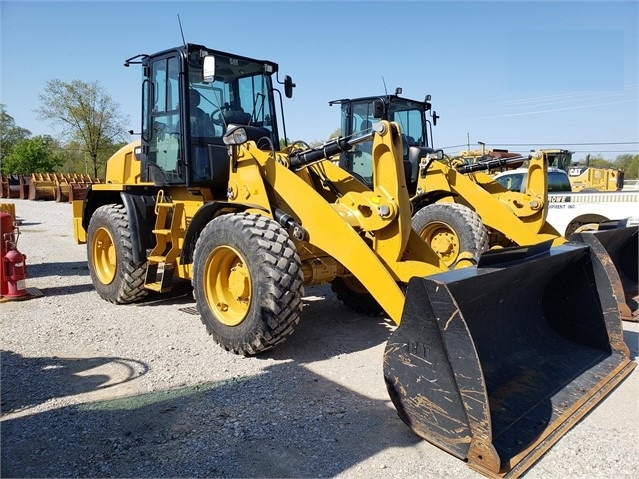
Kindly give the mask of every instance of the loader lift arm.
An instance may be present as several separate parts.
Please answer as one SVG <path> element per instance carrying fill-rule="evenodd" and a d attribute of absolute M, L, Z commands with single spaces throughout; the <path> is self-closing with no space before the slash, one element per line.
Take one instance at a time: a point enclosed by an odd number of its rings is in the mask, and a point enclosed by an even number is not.
<path fill-rule="evenodd" d="M 308 243 L 335 259 L 357 277 L 393 320 L 399 325 L 404 301 L 399 283 L 407 283 L 412 276 L 424 276 L 447 270 L 439 258 L 412 231 L 410 221 L 410 203 L 403 178 L 403 168 L 394 160 L 401 146 L 398 125 L 382 121 L 376 127 L 378 133 L 374 135 L 375 169 L 385 174 L 376 175 L 379 180 L 372 191 L 365 188 L 356 191 L 358 182 L 340 168 L 325 160 L 337 151 L 346 150 L 370 137 L 334 140 L 320 148 L 310 149 L 291 155 L 289 161 L 273 161 L 271 152 L 261 150 L 252 142 L 241 144 L 237 154 L 237 171 L 231 175 L 231 184 L 237 184 L 238 191 L 243 189 L 254 176 L 250 171 L 255 162 L 265 183 L 264 188 L 271 192 L 264 199 L 277 193 L 280 208 L 305 230 Z M 299 181 L 302 173 L 316 178 L 318 184 L 329 179 L 336 194 L 331 203 L 314 188 L 315 181 Z M 229 143 L 235 137 L 246 137 L 231 130 L 227 135 Z"/>

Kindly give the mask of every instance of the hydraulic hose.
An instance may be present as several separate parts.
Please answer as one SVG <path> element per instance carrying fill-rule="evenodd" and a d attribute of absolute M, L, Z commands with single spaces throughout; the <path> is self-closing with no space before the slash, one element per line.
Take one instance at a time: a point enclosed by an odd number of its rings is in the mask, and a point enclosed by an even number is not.
<path fill-rule="evenodd" d="M 344 152 L 350 151 L 353 146 L 359 143 L 373 139 L 374 131 L 367 134 L 356 138 L 341 137 L 323 144 L 318 147 L 308 149 L 295 153 L 291 154 L 289 158 L 291 167 L 297 169 L 315 162 L 330 158 L 332 156 Z"/>
<path fill-rule="evenodd" d="M 456 168 L 457 171 L 462 174 L 466 173 L 489 170 L 493 168 L 506 166 L 512 163 L 517 163 L 526 160 L 530 159 L 530 157 L 519 156 L 519 157 L 499 159 L 494 159 L 486 161 L 483 161 L 467 165 L 463 165 Z"/>

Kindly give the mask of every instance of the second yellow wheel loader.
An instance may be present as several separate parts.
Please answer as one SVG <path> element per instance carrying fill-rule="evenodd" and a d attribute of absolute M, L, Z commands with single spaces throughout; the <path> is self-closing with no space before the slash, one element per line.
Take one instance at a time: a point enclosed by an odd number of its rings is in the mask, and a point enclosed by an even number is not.
<path fill-rule="evenodd" d="M 192 281 L 198 311 L 209 333 L 221 347 L 239 354 L 256 354 L 277 346 L 292 333 L 302 310 L 303 285 L 342 280 L 344 287 L 357 285 L 377 302 L 398 326 L 389 339 L 384 355 L 384 378 L 399 415 L 415 433 L 463 459 L 487 476 L 519 475 L 634 368 L 623 340 L 613 283 L 602 260 L 588 245 L 576 244 L 519 248 L 482 256 L 479 266 L 450 271 L 440 258 L 411 228 L 411 207 L 402 164 L 402 139 L 398 123 L 380 121 L 364 139 L 340 138 L 316 148 L 289 148 L 280 152 L 278 110 L 274 94 L 278 68 L 276 63 L 221 52 L 191 44 L 134 59 L 143 66 L 142 140 L 118 151 L 107 163 L 106 183 L 91 185 L 83 202 L 73 204 L 75 238 L 87 243 L 88 264 L 95 289 L 107 302 L 132 303 L 149 291 L 168 292 L 177 278 Z M 369 188 L 326 158 L 372 139 L 373 188 Z M 284 77 L 285 96 L 292 96 L 292 79 Z"/>
<path fill-rule="evenodd" d="M 550 240 L 557 246 L 568 241 L 546 221 L 548 206 L 547 169 L 550 164 L 563 164 L 566 153 L 562 150 L 541 150 L 525 158 L 502 152 L 497 157 L 469 163 L 462 160 L 443 161 L 443 152 L 432 148 L 432 126 L 439 117 L 433 112 L 429 96 L 423 101 L 402 98 L 399 89 L 392 95 L 376 96 L 337 100 L 329 103 L 341 105 L 341 130 L 345 136 L 356 136 L 369 131 L 371 122 L 381 119 L 398 122 L 402 128 L 403 156 L 400 160 L 405 166 L 407 187 L 410 193 L 413 212 L 412 226 L 450 268 L 472 264 L 478 255 L 487 249 L 534 244 Z M 639 321 L 639 313 L 636 302 L 638 276 L 637 251 L 639 227 L 594 232 L 577 236 L 577 240 L 599 243 L 613 260 L 625 291 L 625 299 L 621 304 L 621 312 L 624 320 Z M 371 141 L 359 144 L 351 150 L 340 154 L 340 165 L 369 186 L 373 179 L 370 153 Z M 514 165 L 519 167 L 525 160 L 528 164 L 525 191 L 510 191 L 484 172 Z"/>

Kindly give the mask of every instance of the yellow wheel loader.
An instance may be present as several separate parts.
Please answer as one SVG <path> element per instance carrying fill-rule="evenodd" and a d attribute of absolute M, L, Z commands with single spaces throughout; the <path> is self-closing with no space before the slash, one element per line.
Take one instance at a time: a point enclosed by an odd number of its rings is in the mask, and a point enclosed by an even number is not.
<path fill-rule="evenodd" d="M 572 156 L 574 152 L 564 149 L 545 149 L 544 152 L 549 156 L 549 165 L 564 170 L 568 175 L 572 191 L 574 192 L 613 191 L 620 191 L 623 187 L 625 174 L 623 169 L 601 168 L 590 166 L 588 156 L 584 165 L 572 161 Z"/>
<path fill-rule="evenodd" d="M 373 121 L 380 119 L 399 122 L 402 130 L 403 152 L 401 160 L 405 167 L 407 184 L 413 209 L 413 227 L 450 268 L 473 264 L 478 254 L 489 248 L 500 248 L 551 241 L 554 246 L 568 241 L 546 221 L 548 198 L 547 168 L 552 164 L 562 167 L 571 160 L 566 150 L 540 150 L 527 157 L 518 156 L 504 151 L 488 155 L 477 152 L 483 159 L 468 162 L 461 158 L 444 161 L 443 152 L 432 149 L 432 127 L 439 117 L 433 112 L 430 95 L 421 101 L 401 97 L 401 88 L 392 95 L 336 100 L 328 103 L 341 105 L 341 130 L 344 135 L 355 136 L 368 132 Z M 637 253 L 639 228 L 618 228 L 613 232 L 608 224 L 605 232 L 593 232 L 576 236 L 574 240 L 599 243 L 613 260 L 626 293 L 621 304 L 622 318 L 632 321 L 639 320 L 636 301 L 638 277 Z M 341 154 L 339 164 L 366 184 L 371 185 L 372 175 L 370 152 L 371 141 L 359 144 L 351 150 Z M 510 191 L 492 178 L 487 172 L 521 165 L 525 162 L 529 165 L 525 188 L 521 191 Z"/>
<path fill-rule="evenodd" d="M 483 254 L 479 266 L 451 270 L 411 227 L 411 205 L 401 160 L 403 143 L 398 122 L 380 121 L 364 138 L 339 138 L 314 149 L 293 145 L 280 152 L 279 133 L 285 133 L 275 96 L 278 64 L 190 45 L 127 60 L 143 64 L 143 103 L 141 140 L 118 151 L 107 163 L 106 183 L 89 186 L 84 202 L 73 203 L 75 238 L 87 243 L 88 264 L 95 289 L 106 301 L 125 303 L 137 300 L 148 291 L 168 292 L 176 279 L 191 280 L 198 311 L 209 333 L 221 347 L 239 354 L 256 354 L 277 346 L 291 334 L 300 317 L 304 285 L 338 280 L 375 300 L 397 326 L 384 352 L 384 378 L 400 417 L 415 433 L 468 462 L 470 466 L 492 477 L 523 472 L 634 368 L 623 339 L 613 282 L 601 257 L 588 245 L 571 243 L 551 248 L 549 243 Z M 371 189 L 327 158 L 372 139 L 373 184 Z M 292 95 L 293 81 L 287 76 L 283 81 L 285 97 Z"/>

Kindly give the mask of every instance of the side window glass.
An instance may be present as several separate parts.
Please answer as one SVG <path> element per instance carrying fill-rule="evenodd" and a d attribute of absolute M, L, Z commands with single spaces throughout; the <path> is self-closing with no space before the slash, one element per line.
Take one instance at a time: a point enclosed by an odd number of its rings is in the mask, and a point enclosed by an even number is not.
<path fill-rule="evenodd" d="M 151 84 L 148 79 L 143 82 L 142 93 L 142 138 L 147 141 L 149 140 L 149 104 L 151 92 Z"/>
<path fill-rule="evenodd" d="M 509 176 L 506 176 L 497 178 L 494 180 L 505 188 L 510 190 L 510 186 L 511 180 Z"/>
<path fill-rule="evenodd" d="M 394 121 L 399 122 L 403 137 L 408 146 L 417 146 L 422 140 L 422 125 L 421 112 L 417 110 L 406 110 L 402 111 L 398 111 L 394 113 Z"/>
<path fill-rule="evenodd" d="M 524 174 L 512 174 L 510 175 L 506 175 L 496 179 L 496 181 L 506 188 L 510 191 L 518 192 L 521 190 Z"/>
<path fill-rule="evenodd" d="M 554 172 L 550 172 L 548 176 L 548 192 L 562 192 L 571 191 L 571 186 L 569 181 L 564 174 Z"/>
<path fill-rule="evenodd" d="M 365 180 L 366 183 L 371 184 L 373 175 L 372 152 L 373 141 L 369 140 L 356 145 L 350 154 L 352 163 L 351 171 Z M 379 121 L 373 117 L 372 103 L 368 102 L 352 103 L 353 112 L 352 119 L 352 126 L 353 130 L 351 134 L 361 135 L 369 132 L 373 124 Z"/>
<path fill-rule="evenodd" d="M 408 160 L 408 151 L 410 146 L 418 146 L 422 140 L 422 113 L 418 110 L 399 110 L 393 112 L 393 121 L 397 122 L 400 126 L 402 135 L 403 153 L 404 159 Z"/>
<path fill-rule="evenodd" d="M 147 89 L 147 104 L 151 104 L 148 127 L 148 159 L 160 169 L 168 183 L 182 181 L 178 171 L 178 163 L 180 142 L 178 102 L 179 98 L 178 80 L 179 76 L 179 67 L 177 57 L 158 59 L 151 64 L 151 83 Z"/>

